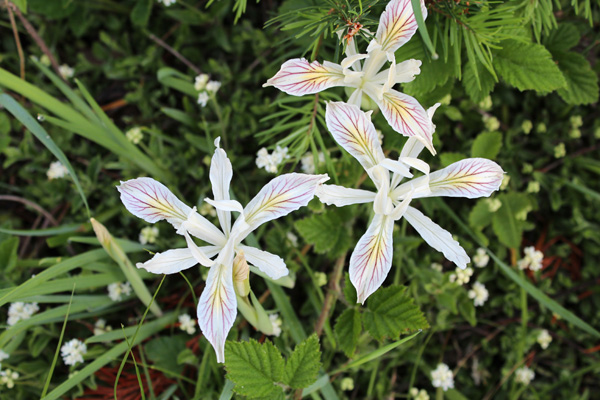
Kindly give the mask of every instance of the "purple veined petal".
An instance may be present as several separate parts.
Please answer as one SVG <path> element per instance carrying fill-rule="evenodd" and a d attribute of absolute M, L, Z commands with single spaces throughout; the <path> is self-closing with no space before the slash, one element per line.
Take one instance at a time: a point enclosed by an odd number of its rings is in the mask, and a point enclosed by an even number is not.
<path fill-rule="evenodd" d="M 392 239 L 393 225 L 394 221 L 390 216 L 386 216 L 376 213 L 367 231 L 361 238 L 357 244 L 351 256 L 349 273 L 351 281 L 357 292 L 357 302 L 363 304 L 367 297 L 379 288 L 385 279 L 392 265 L 393 247 Z"/>
<path fill-rule="evenodd" d="M 321 64 L 316 61 L 309 63 L 305 58 L 288 60 L 282 65 L 278 73 L 266 82 L 262 87 L 273 86 L 290 95 L 299 96 L 317 93 L 329 88 L 337 86 L 343 86 L 344 76 L 342 68 L 340 65 L 328 62 Z"/>
<path fill-rule="evenodd" d="M 461 269 L 465 269 L 470 260 L 469 256 L 456 240 L 453 239 L 451 234 L 442 228 L 418 210 L 409 206 L 404 215 L 404 217 L 413 227 L 425 241 L 428 244 L 436 250 L 443 253 L 444 256 L 455 264 Z"/>
<path fill-rule="evenodd" d="M 276 280 L 289 274 L 289 271 L 283 259 L 276 255 L 250 246 L 240 245 L 239 247 L 244 253 L 247 261 L 274 280 Z"/>
<path fill-rule="evenodd" d="M 330 205 L 334 205 L 338 207 L 354 204 L 359 204 L 373 202 L 375 198 L 376 193 L 370 191 L 359 189 L 348 188 L 336 185 L 319 185 L 316 191 L 316 195 L 323 204 Z"/>
<path fill-rule="evenodd" d="M 371 89 L 368 94 L 375 100 L 387 121 L 394 130 L 402 135 L 415 138 L 424 144 L 427 149 L 434 155 L 436 154 L 432 141 L 433 128 L 431 120 L 423 107 L 412 97 L 392 89 L 383 92 L 380 100 L 377 95 Z"/>
<path fill-rule="evenodd" d="M 411 38 L 417 30 L 417 24 L 412 7 L 411 0 L 393 0 L 388 3 L 384 12 L 382 13 L 376 35 L 376 40 L 381 46 L 383 51 L 390 52 L 394 52 Z M 423 0 L 421 0 L 421 10 L 424 21 L 427 16 L 427 10 Z"/>
<path fill-rule="evenodd" d="M 245 208 L 243 214 L 245 218 L 239 218 L 234 225 L 232 232 L 239 230 L 243 230 L 243 232 L 235 232 L 239 236 L 241 240 L 260 225 L 268 221 L 282 217 L 308 204 L 313 198 L 318 185 L 330 179 L 327 174 L 319 175 L 313 175 L 294 173 L 279 176 L 273 179 L 266 185 L 259 192 L 248 204 Z M 248 226 L 243 227 L 244 223 Z"/>
<path fill-rule="evenodd" d="M 205 287 L 200 297 L 197 309 L 198 323 L 203 334 L 213 347 L 216 353 L 218 363 L 223 363 L 225 358 L 224 353 L 224 347 L 227 336 L 235 320 L 237 313 L 237 301 L 233 285 L 232 270 L 232 264 L 226 265 L 218 264 L 210 267 Z"/>
<path fill-rule="evenodd" d="M 184 248 L 180 249 L 173 249 L 160 253 L 156 253 L 154 257 L 144 263 L 137 263 L 135 267 L 145 269 L 149 272 L 156 274 L 171 274 L 179 272 L 192 267 L 198 263 L 192 254 L 191 250 L 188 248 Z"/>
<path fill-rule="evenodd" d="M 183 223 L 178 231 L 181 235 L 182 230 L 188 231 L 192 235 L 211 244 L 222 247 L 226 243 L 226 238 L 224 234 L 208 220 L 196 212 L 195 206 L 194 208 L 188 215 L 187 220 Z"/>
<path fill-rule="evenodd" d="M 213 156 L 211 162 L 209 175 L 215 200 L 217 201 L 230 200 L 229 191 L 230 183 L 233 175 L 231 162 L 230 162 L 225 151 L 219 147 L 220 137 L 215 139 L 214 144 L 216 148 Z M 225 235 L 229 235 L 231 227 L 231 214 L 227 211 L 217 209 L 217 214 L 221 227 L 225 233 Z"/>
<path fill-rule="evenodd" d="M 192 209 L 179 200 L 169 189 L 159 182 L 151 178 L 143 177 L 122 182 L 117 188 L 121 195 L 121 200 L 127 209 L 131 213 L 147 222 L 152 223 L 165 219 L 177 229 L 179 229 L 181 225 L 187 218 Z"/>
<path fill-rule="evenodd" d="M 374 126 L 370 119 L 370 112 L 366 113 L 360 110 L 358 106 L 341 102 L 328 102 L 326 108 L 326 124 L 335 141 L 354 157 L 358 160 L 365 170 L 372 168 L 385 158 Z"/>

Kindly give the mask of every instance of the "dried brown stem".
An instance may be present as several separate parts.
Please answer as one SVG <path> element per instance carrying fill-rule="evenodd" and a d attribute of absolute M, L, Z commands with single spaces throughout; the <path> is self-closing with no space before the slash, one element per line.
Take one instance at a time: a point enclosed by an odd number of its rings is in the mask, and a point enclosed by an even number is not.
<path fill-rule="evenodd" d="M 181 61 L 187 66 L 191 69 L 197 74 L 201 74 L 201 70 L 188 60 L 184 56 L 161 39 L 149 32 L 148 37 L 169 52 Z"/>
<path fill-rule="evenodd" d="M 20 62 L 20 76 L 24 81 L 25 75 L 25 60 L 23 51 L 16 23 L 14 16 L 13 10 L 18 10 L 18 8 L 12 3 L 7 0 L 5 0 L 5 4 L 8 12 L 16 44 Z"/>

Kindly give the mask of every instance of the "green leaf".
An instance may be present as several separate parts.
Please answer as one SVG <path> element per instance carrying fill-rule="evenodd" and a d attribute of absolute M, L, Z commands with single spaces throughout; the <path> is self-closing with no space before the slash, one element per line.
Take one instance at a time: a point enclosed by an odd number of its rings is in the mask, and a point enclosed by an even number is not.
<path fill-rule="evenodd" d="M 568 23 L 562 22 L 556 29 L 552 30 L 542 43 L 554 54 L 554 50 L 568 51 L 579 43 L 580 39 L 580 35 L 575 25 Z"/>
<path fill-rule="evenodd" d="M 525 194 L 518 193 L 511 193 L 497 196 L 502 201 L 502 206 L 494 213 L 492 226 L 494 231 L 502 243 L 510 248 L 519 249 L 523 231 L 523 222 L 517 219 L 517 215 L 529 206 L 529 202 Z"/>
<path fill-rule="evenodd" d="M 166 371 L 174 372 L 172 374 L 180 374 L 183 370 L 183 365 L 178 364 L 178 358 L 174 356 L 186 349 L 186 337 L 183 335 L 176 335 L 172 336 L 160 336 L 149 341 L 144 347 L 144 349 L 149 359 Z"/>
<path fill-rule="evenodd" d="M 10 237 L 0 243 L 0 258 L 1 262 L 0 267 L 3 271 L 1 272 L 5 273 L 9 272 L 16 266 L 17 260 L 17 251 L 19 244 L 19 237 Z"/>
<path fill-rule="evenodd" d="M 492 221 L 494 214 L 490 211 L 488 203 L 489 199 L 483 198 L 484 199 L 479 199 L 475 205 L 471 210 L 469 214 L 469 225 L 476 230 L 481 229 L 489 225 Z"/>
<path fill-rule="evenodd" d="M 477 136 L 472 145 L 471 150 L 471 157 L 480 157 L 495 160 L 502 146 L 502 134 L 499 132 L 483 132 Z"/>
<path fill-rule="evenodd" d="M 336 335 L 338 339 L 339 345 L 342 350 L 348 357 L 352 357 L 357 345 L 362 326 L 362 320 L 360 312 L 354 308 L 348 308 L 337 319 L 334 329 Z"/>
<path fill-rule="evenodd" d="M 336 258 L 349 249 L 352 245 L 348 230 L 343 227 L 348 218 L 345 218 L 346 213 L 338 210 L 333 210 L 320 214 L 316 214 L 295 223 L 296 229 L 307 243 L 314 245 L 314 251 L 321 254 L 327 253 L 329 258 Z"/>
<path fill-rule="evenodd" d="M 445 152 L 445 153 L 440 154 L 440 160 L 442 167 L 446 167 L 453 163 L 464 159 L 468 157 L 460 153 L 449 152 Z"/>
<path fill-rule="evenodd" d="M 458 303 L 458 309 L 460 313 L 471 326 L 475 326 L 477 323 L 475 306 L 474 305 L 473 300 L 468 298 L 467 296 L 463 295 L 460 299 Z"/>
<path fill-rule="evenodd" d="M 145 27 L 148 23 L 154 2 L 154 0 L 138 0 L 136 4 L 132 10 L 130 16 L 130 18 L 133 24 L 139 27 Z"/>
<path fill-rule="evenodd" d="M 397 338 L 400 334 L 428 328 L 429 326 L 425 317 L 417 305 L 415 305 L 413 300 L 406 292 L 406 287 L 402 286 L 391 286 L 387 288 L 380 289 L 370 296 L 367 302 L 368 310 L 365 315 L 365 325 L 374 338 L 381 340 L 385 337 Z"/>
<path fill-rule="evenodd" d="M 313 334 L 304 341 L 297 345 L 287 361 L 285 366 L 284 375 L 284 383 L 291 387 L 296 389 L 305 388 L 314 383 L 321 365 L 320 359 L 321 355 L 319 340 L 316 334 Z"/>
<path fill-rule="evenodd" d="M 23 14 L 26 14 L 27 12 L 27 0 L 12 0 L 12 1 L 19 9 Z"/>
<path fill-rule="evenodd" d="M 486 96 L 488 96 L 495 86 L 496 81 L 493 75 L 480 63 L 468 61 L 464 67 L 466 72 L 463 76 L 462 83 L 468 96 L 472 99 L 471 100 L 477 103 L 481 102 Z"/>
<path fill-rule="evenodd" d="M 272 396 L 274 397 L 282 392 L 282 388 L 275 383 L 281 382 L 283 377 L 284 363 L 282 356 L 278 349 L 268 340 L 261 344 L 254 339 L 250 339 L 249 342 L 235 342 L 227 341 L 225 347 L 225 366 L 227 373 L 227 378 L 236 384 L 234 391 L 239 394 L 253 398 L 258 397 Z"/>
<path fill-rule="evenodd" d="M 540 92 L 549 92 L 566 86 L 566 81 L 558 67 L 552 59 L 550 52 L 542 45 L 531 43 L 524 43 L 513 40 L 506 40 L 501 43 L 502 49 L 498 50 L 494 59 L 494 65 L 500 75 L 506 82 L 522 91 L 527 90 L 534 90 Z"/>
<path fill-rule="evenodd" d="M 558 66 L 566 80 L 566 87 L 559 89 L 558 93 L 567 104 L 578 105 L 589 104 L 597 102 L 599 97 L 599 93 L 598 76 L 592 69 L 589 62 L 583 55 L 573 52 L 557 51 L 552 52 L 558 62 Z"/>
<path fill-rule="evenodd" d="M 343 290 L 344 296 L 348 303 L 353 304 L 357 303 L 357 294 L 355 289 L 350 280 L 349 274 L 345 272 L 345 282 Z"/>

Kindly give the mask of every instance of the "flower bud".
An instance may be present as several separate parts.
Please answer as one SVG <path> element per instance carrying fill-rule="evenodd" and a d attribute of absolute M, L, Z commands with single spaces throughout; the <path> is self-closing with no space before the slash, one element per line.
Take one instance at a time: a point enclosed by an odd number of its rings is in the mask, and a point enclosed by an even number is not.
<path fill-rule="evenodd" d="M 249 294 L 250 290 L 249 277 L 249 267 L 245 258 L 243 251 L 239 251 L 233 262 L 233 276 L 234 288 L 239 297 L 245 297 Z"/>

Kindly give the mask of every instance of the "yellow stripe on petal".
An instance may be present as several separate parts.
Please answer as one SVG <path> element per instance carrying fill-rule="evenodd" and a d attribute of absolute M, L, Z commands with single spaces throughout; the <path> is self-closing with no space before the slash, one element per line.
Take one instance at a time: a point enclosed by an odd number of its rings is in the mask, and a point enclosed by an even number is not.
<path fill-rule="evenodd" d="M 371 223 L 367 231 L 361 238 L 357 244 L 351 256 L 349 273 L 351 281 L 357 292 L 357 302 L 363 304 L 367 297 L 380 287 L 390 270 L 392 263 L 393 249 L 392 236 L 394 220 L 389 216 L 385 216 L 380 214 L 376 214 Z"/>
<path fill-rule="evenodd" d="M 288 60 L 284 63 L 278 73 L 266 82 L 262 87 L 274 86 L 288 94 L 296 96 L 300 96 L 308 94 L 313 94 L 335 86 L 344 86 L 344 76 L 342 67 L 337 64 L 326 62 L 323 65 L 316 61 L 309 63 L 305 58 Z"/>
<path fill-rule="evenodd" d="M 504 172 L 498 164 L 490 160 L 479 158 L 469 158 L 452 164 L 444 169 L 432 173 L 429 178 L 430 180 L 429 185 L 432 192 L 426 197 L 438 196 L 476 198 L 490 196 L 493 192 L 499 189 L 503 179 Z"/>
<path fill-rule="evenodd" d="M 385 10 L 381 15 L 376 37 L 377 42 L 381 45 L 382 50 L 388 52 L 394 52 L 411 38 L 417 30 L 417 25 L 412 6 L 411 0 L 392 0 L 387 5 Z M 421 9 L 423 16 L 424 21 L 428 15 L 423 0 L 421 0 Z"/>

